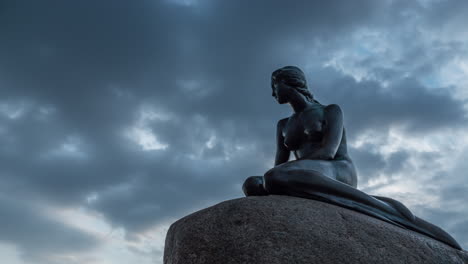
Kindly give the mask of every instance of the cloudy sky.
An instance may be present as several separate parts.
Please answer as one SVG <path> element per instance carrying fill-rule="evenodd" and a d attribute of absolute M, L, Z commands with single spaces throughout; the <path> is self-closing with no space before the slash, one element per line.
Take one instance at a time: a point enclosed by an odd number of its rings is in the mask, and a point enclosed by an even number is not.
<path fill-rule="evenodd" d="M 271 96 L 270 75 L 273 70 L 286 65 L 298 65 L 306 74 L 311 92 L 323 104 L 338 103 L 344 111 L 350 152 L 359 172 L 359 188 L 371 194 L 388 196 L 402 201 L 417 215 L 442 227 L 455 237 L 464 248 L 468 248 L 468 134 L 468 32 L 466 25 L 468 2 L 463 0 L 386 0 L 322 1 L 230 0 L 52 1 L 0 0 L 0 260 L 10 264 L 55 264 L 69 263 L 92 264 L 161 263 L 166 230 L 172 222 L 193 211 L 230 199 L 242 197 L 241 184 L 248 175 L 262 175 L 273 164 L 276 121 L 291 114 L 289 106 L 276 104 Z"/>

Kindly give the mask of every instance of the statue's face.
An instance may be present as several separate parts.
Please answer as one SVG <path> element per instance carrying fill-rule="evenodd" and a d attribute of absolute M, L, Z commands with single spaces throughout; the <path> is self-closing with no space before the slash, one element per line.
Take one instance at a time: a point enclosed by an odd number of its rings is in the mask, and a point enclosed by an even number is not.
<path fill-rule="evenodd" d="M 288 103 L 289 99 L 289 95 L 293 92 L 294 88 L 291 87 L 281 81 L 278 81 L 274 83 L 272 88 L 273 90 L 273 97 L 277 100 L 279 104 L 283 104 Z"/>

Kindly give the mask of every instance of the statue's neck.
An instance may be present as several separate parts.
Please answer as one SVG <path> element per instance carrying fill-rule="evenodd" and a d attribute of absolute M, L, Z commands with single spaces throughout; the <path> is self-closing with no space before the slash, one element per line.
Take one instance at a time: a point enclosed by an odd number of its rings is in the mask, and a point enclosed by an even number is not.
<path fill-rule="evenodd" d="M 289 101 L 289 103 L 293 109 L 294 112 L 297 113 L 302 112 L 312 104 L 314 104 L 308 100 L 305 96 L 298 92 L 296 92 L 291 97 Z"/>

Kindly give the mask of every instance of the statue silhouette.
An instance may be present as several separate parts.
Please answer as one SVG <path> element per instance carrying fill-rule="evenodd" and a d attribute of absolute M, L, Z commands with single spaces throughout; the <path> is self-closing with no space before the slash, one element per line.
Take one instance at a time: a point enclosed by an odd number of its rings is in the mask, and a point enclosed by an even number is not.
<path fill-rule="evenodd" d="M 339 106 L 335 104 L 325 106 L 316 101 L 308 89 L 305 74 L 296 66 L 287 66 L 272 72 L 271 84 L 273 97 L 281 104 L 289 103 L 294 112 L 290 117 L 279 120 L 277 126 L 277 148 L 275 166 L 262 176 L 252 176 L 246 179 L 243 185 L 243 190 L 246 196 L 275 194 L 280 195 L 286 195 L 319 200 L 355 210 L 391 223 L 423 234 L 445 243 L 457 249 L 461 249 L 460 245 L 448 234 L 440 228 L 413 215 L 409 209 L 399 202 L 390 198 L 369 195 L 357 189 L 357 174 L 352 161 L 347 152 L 346 135 L 343 125 L 343 115 Z M 289 161 L 291 151 L 297 159 Z"/>

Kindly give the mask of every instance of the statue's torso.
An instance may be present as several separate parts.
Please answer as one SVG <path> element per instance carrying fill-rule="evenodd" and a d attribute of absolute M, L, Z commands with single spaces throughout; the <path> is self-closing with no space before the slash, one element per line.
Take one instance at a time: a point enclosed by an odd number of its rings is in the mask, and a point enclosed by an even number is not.
<path fill-rule="evenodd" d="M 309 155 L 321 148 L 322 140 L 323 139 L 327 124 L 324 113 L 325 111 L 325 106 L 320 105 L 317 107 L 310 108 L 302 112 L 294 114 L 285 121 L 282 131 L 284 138 L 284 145 L 291 151 L 293 151 L 297 159 L 305 158 Z M 346 143 L 344 132 L 335 159 L 347 158 Z"/>
<path fill-rule="evenodd" d="M 288 119 L 283 128 L 284 144 L 289 150 L 293 151 L 301 149 L 305 145 L 315 145 L 320 144 L 323 136 L 324 121 L 322 109 L 310 109 L 300 113 L 294 114 Z"/>

